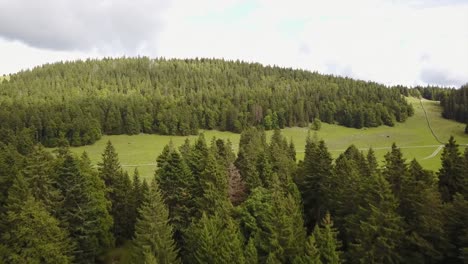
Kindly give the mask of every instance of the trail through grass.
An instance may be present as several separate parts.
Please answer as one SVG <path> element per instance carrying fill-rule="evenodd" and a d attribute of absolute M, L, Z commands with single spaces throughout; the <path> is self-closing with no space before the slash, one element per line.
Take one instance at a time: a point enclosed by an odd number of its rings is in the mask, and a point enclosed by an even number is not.
<path fill-rule="evenodd" d="M 436 152 L 440 145 L 430 131 L 420 101 L 415 98 L 407 98 L 414 105 L 415 115 L 411 117 L 404 123 L 398 123 L 393 127 L 382 126 L 377 128 L 371 128 L 357 129 L 322 123 L 322 128 L 317 133 L 317 137 L 324 139 L 331 153 L 336 157 L 352 144 L 365 151 L 370 147 L 374 149 L 379 161 L 387 153 L 394 141 L 402 150 L 407 161 L 416 158 L 424 168 L 434 170 L 440 169 L 440 159 L 441 151 Z M 105 136 L 93 145 L 74 148 L 71 150 L 76 153 L 87 151 L 92 161 L 96 164 L 100 161 L 103 150 L 107 141 L 111 140 L 117 151 L 122 165 L 131 174 L 136 167 L 142 176 L 148 178 L 153 176 L 156 165 L 156 159 L 164 147 L 171 139 L 175 146 L 180 146 L 187 137 L 193 141 L 196 137 L 169 136 L 141 134 L 131 136 L 125 135 Z M 445 143 L 452 134 L 460 145 L 468 145 L 468 135 L 464 134 L 464 124 L 441 118 L 441 108 L 437 102 L 422 100 L 424 106 L 432 128 L 439 139 Z M 282 132 L 288 139 L 292 139 L 296 147 L 298 159 L 303 159 L 305 142 L 310 130 L 306 128 L 284 128 Z M 234 150 L 237 151 L 240 135 L 231 132 L 211 131 L 203 131 L 208 142 L 214 137 L 230 140 L 233 144 Z M 267 131 L 267 136 L 271 137 L 272 131 Z"/>

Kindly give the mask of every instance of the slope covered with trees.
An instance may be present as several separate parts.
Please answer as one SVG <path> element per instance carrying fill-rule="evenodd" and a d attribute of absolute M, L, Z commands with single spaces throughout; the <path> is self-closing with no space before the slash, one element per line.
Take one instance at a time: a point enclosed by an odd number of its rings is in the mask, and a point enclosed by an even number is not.
<path fill-rule="evenodd" d="M 10 79 L 0 82 L 0 115 L 1 125 L 0 134 L 7 136 L 30 135 L 35 142 L 39 142 L 46 146 L 57 146 L 61 138 L 67 139 L 72 146 L 91 144 L 103 134 L 122 134 L 155 133 L 175 135 L 196 134 L 198 129 L 215 129 L 240 132 L 251 126 L 273 129 L 291 126 L 305 126 L 316 119 L 349 127 L 374 127 L 382 125 L 393 126 L 395 122 L 404 122 L 414 111 L 401 95 L 400 89 L 388 88 L 380 84 L 279 67 L 264 66 L 260 64 L 210 59 L 175 60 L 140 58 L 122 58 L 116 59 L 90 60 L 52 64 L 11 75 Z"/>
<path fill-rule="evenodd" d="M 465 133 L 468 133 L 468 83 L 459 89 L 453 90 L 449 93 L 445 94 L 441 99 L 441 104 L 443 108 L 443 114 L 442 112 L 443 117 L 465 123 L 467 124 L 465 131 Z"/>

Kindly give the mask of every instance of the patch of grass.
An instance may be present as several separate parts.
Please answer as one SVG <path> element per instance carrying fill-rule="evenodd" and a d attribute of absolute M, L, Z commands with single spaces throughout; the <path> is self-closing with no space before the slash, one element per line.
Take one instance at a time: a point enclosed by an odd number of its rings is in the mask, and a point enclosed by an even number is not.
<path fill-rule="evenodd" d="M 440 168 L 440 152 L 434 158 L 424 159 L 432 154 L 440 145 L 432 135 L 429 129 L 421 106 L 417 98 L 407 98 L 414 105 L 415 115 L 411 117 L 404 123 L 398 123 L 393 127 L 382 126 L 377 128 L 356 129 L 323 123 L 321 130 L 316 132 L 318 137 L 325 140 L 331 153 L 336 157 L 346 149 L 349 145 L 353 144 L 362 149 L 373 148 L 381 161 L 394 141 L 401 148 L 407 161 L 416 158 L 425 169 L 436 170 Z M 131 136 L 127 135 L 105 136 L 93 145 L 74 148 L 71 150 L 76 153 L 87 151 L 92 161 L 96 164 L 101 160 L 101 155 L 107 141 L 111 140 L 117 151 L 122 165 L 131 174 L 136 166 L 144 178 L 150 178 L 154 174 L 156 158 L 161 152 L 164 146 L 172 140 L 175 146 L 180 146 L 187 137 L 140 134 Z M 461 146 L 468 144 L 468 135 L 464 134 L 464 125 L 454 121 L 441 118 L 441 108 L 437 102 L 424 100 L 423 103 L 429 117 L 431 125 L 434 131 L 441 140 L 447 141 L 451 134 Z M 309 132 L 308 128 L 301 128 L 295 127 L 282 130 L 283 135 L 289 139 L 292 139 L 296 147 L 298 159 L 303 159 L 305 142 Z M 208 142 L 214 137 L 230 140 L 237 152 L 240 135 L 231 132 L 211 131 L 203 131 Z M 196 136 L 188 136 L 191 141 L 195 140 Z M 267 131 L 267 136 L 271 137 L 272 131 Z"/>

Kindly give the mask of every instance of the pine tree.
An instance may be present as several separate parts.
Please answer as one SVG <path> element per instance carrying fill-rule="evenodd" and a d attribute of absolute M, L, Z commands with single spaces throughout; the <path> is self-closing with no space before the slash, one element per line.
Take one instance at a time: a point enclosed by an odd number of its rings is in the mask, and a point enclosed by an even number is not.
<path fill-rule="evenodd" d="M 222 211 L 226 212 L 230 207 L 230 202 L 228 198 L 228 182 L 227 173 L 223 167 L 215 161 L 214 155 L 210 152 L 207 157 L 206 162 L 205 170 L 201 173 L 199 181 L 203 191 L 203 193 L 201 197 L 197 199 L 197 207 L 201 212 L 203 211 L 212 214 Z"/>
<path fill-rule="evenodd" d="M 321 227 L 317 226 L 314 228 L 313 235 L 316 241 L 318 250 L 320 254 L 320 259 L 322 263 L 332 263 L 336 264 L 338 263 L 342 263 L 340 250 L 341 244 L 337 237 L 338 233 L 334 227 L 329 213 L 326 213 L 321 223 Z"/>
<path fill-rule="evenodd" d="M 306 226 L 311 230 L 314 225 L 319 221 L 324 213 L 323 203 L 323 199 L 325 196 L 324 182 L 331 176 L 332 170 L 332 159 L 323 140 L 318 142 L 308 137 L 305 149 L 305 154 L 302 171 L 304 173 L 302 186 L 300 186 L 304 204 L 304 210 L 306 222 Z"/>
<path fill-rule="evenodd" d="M 128 174 L 129 173 L 123 172 L 116 176 L 113 183 L 112 202 L 112 206 L 111 213 L 114 219 L 113 233 L 115 237 L 117 245 L 122 245 L 126 241 L 131 239 L 133 235 L 134 231 L 134 226 L 135 222 L 133 218 L 135 209 L 133 201 L 133 193 L 132 184 Z"/>
<path fill-rule="evenodd" d="M 463 160 L 460 153 L 458 148 L 459 146 L 456 142 L 452 135 L 448 142 L 445 146 L 443 150 L 441 159 L 442 161 L 442 166 L 438 173 L 439 181 L 439 190 L 441 193 L 442 201 L 447 202 L 452 201 L 453 195 L 458 192 L 463 195 L 467 195 L 466 177 L 464 177 L 463 166 Z"/>
<path fill-rule="evenodd" d="M 195 223 L 187 230 L 186 237 L 187 250 L 188 252 L 187 261 L 193 263 L 245 263 L 244 255 L 238 227 L 234 220 L 228 215 L 221 216 L 217 214 L 210 216 L 204 213 L 203 214 L 199 221 Z"/>
<path fill-rule="evenodd" d="M 164 200 L 168 207 L 169 211 L 171 224 L 174 226 L 176 239 L 178 243 L 182 243 L 181 236 L 181 231 L 190 225 L 191 220 L 195 213 L 194 199 L 195 187 L 195 180 L 184 160 L 178 152 L 169 145 L 158 158 L 158 167 L 156 171 L 156 178 L 161 189 Z"/>
<path fill-rule="evenodd" d="M 393 194 L 399 199 L 401 195 L 401 187 L 403 178 L 407 177 L 407 165 L 400 149 L 393 142 L 391 151 L 385 155 L 385 169 L 383 170 L 383 174 L 385 178 L 390 184 Z"/>
<path fill-rule="evenodd" d="M 3 223 L 7 228 L 1 237 L 3 245 L 0 245 L 0 262 L 5 263 L 72 263 L 72 258 L 71 253 L 72 245 L 66 231 L 61 228 L 58 220 L 51 216 L 42 202 L 36 200 L 32 195 L 27 183 L 21 175 L 14 178 L 14 182 L 10 189 L 7 202 L 7 213 L 2 219 Z"/>
<path fill-rule="evenodd" d="M 246 264 L 258 264 L 258 255 L 253 239 L 249 239 L 244 251 L 245 260 Z"/>
<path fill-rule="evenodd" d="M 27 157 L 26 164 L 22 172 L 30 188 L 35 199 L 42 202 L 50 213 L 54 215 L 60 206 L 61 195 L 59 191 L 55 188 L 56 182 L 55 178 L 53 176 L 53 158 L 49 152 L 45 151 L 43 147 L 39 146 L 34 148 L 33 152 Z"/>
<path fill-rule="evenodd" d="M 347 254 L 348 260 L 358 259 L 364 263 L 395 263 L 400 262 L 401 258 L 399 253 L 402 239 L 403 239 L 403 224 L 402 219 L 397 213 L 398 204 L 397 200 L 391 191 L 389 184 L 382 176 L 377 174 L 366 182 L 365 191 L 366 206 L 361 206 L 356 214 L 351 217 L 348 232 L 351 239 L 351 244 Z"/>
<path fill-rule="evenodd" d="M 76 245 L 74 252 L 75 260 L 82 263 L 94 262 L 104 250 L 112 246 L 112 238 L 109 232 L 110 224 L 112 223 L 107 211 L 108 206 L 104 199 L 103 192 L 98 193 L 98 182 L 91 182 L 90 178 L 92 176 L 81 173 L 78 162 L 69 153 L 64 156 L 62 164 L 58 167 L 57 176 L 57 180 L 58 188 L 64 198 L 62 206 L 58 212 L 58 217 L 67 229 L 72 240 Z"/>
<path fill-rule="evenodd" d="M 150 185 L 150 189 L 139 211 L 140 216 L 135 227 L 135 236 L 132 248 L 133 263 L 147 263 L 145 258 L 141 257 L 144 256 L 155 260 L 155 263 L 179 263 L 178 255 L 173 236 L 173 231 L 172 227 L 169 223 L 169 212 L 163 201 L 162 196 L 156 181 L 153 180 Z"/>
<path fill-rule="evenodd" d="M 468 244 L 468 228 L 466 223 L 468 222 L 468 200 L 460 194 L 458 193 L 453 196 L 453 201 L 446 204 L 445 217 L 446 217 L 445 230 L 448 237 L 448 241 L 450 245 L 444 253 L 445 257 L 443 261 L 446 263 L 466 263 L 467 258 Z"/>
<path fill-rule="evenodd" d="M 320 253 L 317 247 L 315 237 L 314 235 L 310 235 L 307 240 L 305 247 L 305 254 L 302 256 L 298 256 L 294 259 L 293 263 L 296 264 L 322 264 L 322 262 L 320 258 Z"/>
<path fill-rule="evenodd" d="M 109 189 L 108 192 L 112 194 L 112 189 L 114 180 L 121 172 L 121 168 L 117 153 L 111 142 L 112 141 L 108 141 L 105 149 L 102 155 L 102 162 L 98 164 L 98 168 L 100 177 L 104 180 L 105 186 Z"/>

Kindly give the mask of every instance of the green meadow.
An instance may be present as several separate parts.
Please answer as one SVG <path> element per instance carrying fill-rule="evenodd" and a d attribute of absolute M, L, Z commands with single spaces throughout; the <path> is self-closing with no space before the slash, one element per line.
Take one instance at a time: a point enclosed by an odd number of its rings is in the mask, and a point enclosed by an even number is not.
<path fill-rule="evenodd" d="M 336 157 L 352 144 L 364 150 L 372 147 L 381 161 L 394 141 L 401 148 L 407 160 L 415 158 L 427 169 L 436 170 L 440 167 L 440 159 L 441 151 L 437 152 L 440 144 L 434 137 L 429 128 L 419 100 L 415 98 L 407 98 L 414 105 L 415 115 L 411 117 L 404 123 L 398 123 L 393 127 L 382 126 L 377 128 L 371 128 L 357 129 L 322 123 L 322 129 L 316 132 L 317 137 L 325 140 L 331 153 Z M 73 148 L 72 151 L 79 154 L 86 150 L 92 161 L 96 164 L 100 161 L 102 153 L 107 141 L 111 141 L 117 150 L 122 166 L 131 174 L 136 167 L 142 176 L 148 178 L 154 174 L 156 157 L 160 154 L 165 145 L 172 141 L 175 146 L 180 146 L 186 139 L 195 140 L 197 136 L 167 136 L 143 134 L 139 135 L 125 135 L 105 136 L 93 145 Z M 430 124 L 438 138 L 445 143 L 452 134 L 459 144 L 466 146 L 468 142 L 468 135 L 464 134 L 465 125 L 451 120 L 443 119 L 441 115 L 441 109 L 438 102 L 423 100 L 424 108 L 426 109 Z M 294 142 L 297 152 L 297 158 L 302 159 L 304 155 L 304 148 L 306 139 L 309 133 L 313 135 L 315 132 L 309 132 L 308 128 L 293 127 L 282 130 L 283 135 Z M 212 137 L 228 139 L 233 143 L 235 152 L 241 135 L 229 132 L 212 131 L 203 131 L 208 142 Z M 267 131 L 267 136 L 271 137 L 272 131 Z"/>

